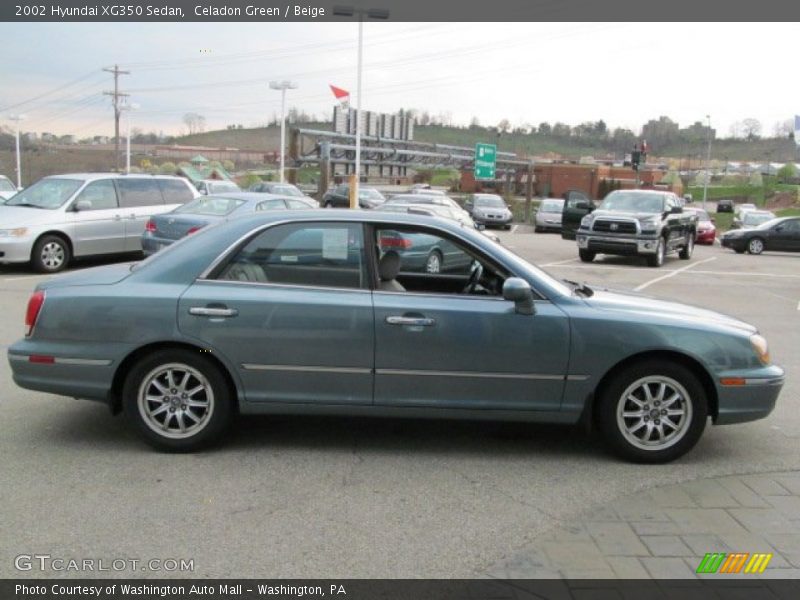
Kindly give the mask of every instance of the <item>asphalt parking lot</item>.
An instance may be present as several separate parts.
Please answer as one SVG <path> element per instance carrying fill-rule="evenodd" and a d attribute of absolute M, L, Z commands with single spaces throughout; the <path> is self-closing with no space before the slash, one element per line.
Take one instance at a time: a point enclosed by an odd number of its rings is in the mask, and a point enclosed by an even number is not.
<path fill-rule="evenodd" d="M 52 572 L 17 572 L 13 560 L 19 554 L 46 554 L 62 558 L 194 559 L 194 577 L 476 577 L 547 533 L 630 494 L 668 484 L 725 475 L 797 470 L 800 466 L 800 254 L 737 255 L 718 246 L 697 248 L 691 262 L 671 256 L 659 270 L 630 259 L 603 257 L 589 265 L 578 262 L 575 245 L 554 234 L 499 233 L 508 247 L 557 276 L 618 289 L 631 289 L 718 310 L 757 325 L 770 342 L 773 360 L 787 370 L 787 381 L 775 412 L 767 419 L 753 423 L 708 429 L 695 450 L 675 463 L 661 466 L 630 465 L 607 454 L 600 440 L 576 428 L 535 425 L 406 420 L 273 417 L 241 420 L 219 449 L 195 455 L 166 455 L 151 451 L 101 405 L 21 390 L 13 384 L 6 360 L 0 364 L 0 577 L 60 575 Z M 19 268 L 0 267 L 0 344 L 4 348 L 21 336 L 25 306 L 32 286 L 43 278 Z M 120 576 L 155 574 L 121 571 Z M 156 576 L 187 575 L 161 572 Z"/>

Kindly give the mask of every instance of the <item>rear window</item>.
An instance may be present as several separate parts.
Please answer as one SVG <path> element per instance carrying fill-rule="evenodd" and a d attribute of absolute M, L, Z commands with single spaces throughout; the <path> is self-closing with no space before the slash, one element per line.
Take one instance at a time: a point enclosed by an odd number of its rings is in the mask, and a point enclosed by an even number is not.
<path fill-rule="evenodd" d="M 120 194 L 120 207 L 127 208 L 164 205 L 164 199 L 162 195 L 158 181 L 156 179 L 138 178 L 126 178 L 122 177 L 116 180 Z"/>
<path fill-rule="evenodd" d="M 194 199 L 194 195 L 187 184 L 183 181 L 174 179 L 158 179 L 158 185 L 159 185 L 166 204 L 183 204 L 190 202 Z"/>
<path fill-rule="evenodd" d="M 235 184 L 231 182 L 210 182 L 206 185 L 210 193 L 214 193 L 231 192 L 240 191 L 240 188 Z"/>
<path fill-rule="evenodd" d="M 226 216 L 230 214 L 245 202 L 244 200 L 208 196 L 197 199 L 178 208 L 173 211 L 174 213 L 203 215 L 210 216 Z"/>

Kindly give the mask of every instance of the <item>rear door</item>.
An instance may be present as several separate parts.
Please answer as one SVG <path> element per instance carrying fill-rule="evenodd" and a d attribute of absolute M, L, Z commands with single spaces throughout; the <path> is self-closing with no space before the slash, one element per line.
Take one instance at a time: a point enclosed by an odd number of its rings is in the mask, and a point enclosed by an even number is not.
<path fill-rule="evenodd" d="M 116 180 L 120 194 L 120 204 L 122 218 L 125 224 L 125 251 L 141 251 L 141 237 L 144 231 L 145 225 L 150 216 L 168 211 L 157 178 L 133 177 L 121 177 Z"/>
<path fill-rule="evenodd" d="M 584 216 L 595 210 L 595 206 L 588 196 L 582 192 L 575 190 L 570 190 L 564 194 L 564 206 L 562 210 L 562 239 L 575 239 L 575 235 L 580 223 Z"/>
<path fill-rule="evenodd" d="M 125 243 L 125 225 L 118 202 L 117 192 L 113 178 L 92 181 L 77 195 L 70 208 L 68 213 L 73 224 L 73 244 L 75 256 L 84 256 L 120 252 L 124 251 Z M 87 201 L 92 206 L 84 210 L 76 211 L 76 204 L 81 201 Z"/>
<path fill-rule="evenodd" d="M 198 194 L 194 193 L 185 180 L 164 178 L 159 178 L 157 181 L 163 196 L 165 205 L 165 210 L 170 211 L 194 199 Z"/>

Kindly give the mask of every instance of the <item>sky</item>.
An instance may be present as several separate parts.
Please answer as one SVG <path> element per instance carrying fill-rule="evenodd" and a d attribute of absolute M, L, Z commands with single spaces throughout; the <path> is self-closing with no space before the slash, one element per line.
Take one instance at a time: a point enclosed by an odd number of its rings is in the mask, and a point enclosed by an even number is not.
<path fill-rule="evenodd" d="M 571 125 L 602 119 L 610 126 L 638 130 L 645 121 L 665 114 L 685 127 L 708 116 L 719 135 L 727 135 L 733 122 L 756 117 L 770 135 L 775 124 L 800 113 L 796 72 L 796 47 L 800 25 L 792 23 L 413 23 L 365 22 L 362 108 L 386 113 L 409 107 L 448 116 L 453 123 L 467 125 L 474 116 L 484 125 L 496 125 L 505 118 L 515 126 L 561 121 Z M 187 132 L 182 115 L 192 111 L 205 117 L 207 131 L 238 123 L 250 127 L 264 124 L 280 114 L 280 92 L 269 89 L 268 81 L 290 79 L 299 87 L 287 93 L 287 105 L 329 119 L 335 102 L 328 83 L 350 91 L 355 105 L 357 50 L 357 23 L 0 23 L 4 50 L 0 59 L 0 126 L 13 126 L 8 116 L 25 114 L 22 130 L 86 136 L 113 134 L 112 100 L 101 92 L 113 89 L 113 78 L 101 69 L 117 64 L 131 74 L 120 76 L 120 86 L 140 108 L 132 116 L 133 128 L 175 135 Z"/>

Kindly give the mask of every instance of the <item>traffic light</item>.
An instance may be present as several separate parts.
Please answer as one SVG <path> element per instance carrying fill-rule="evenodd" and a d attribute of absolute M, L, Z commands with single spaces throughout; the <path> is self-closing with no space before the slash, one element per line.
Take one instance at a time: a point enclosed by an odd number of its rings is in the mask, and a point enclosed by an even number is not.
<path fill-rule="evenodd" d="M 638 171 L 642 156 L 642 152 L 638 149 L 634 149 L 631 154 L 631 165 L 634 171 Z"/>

